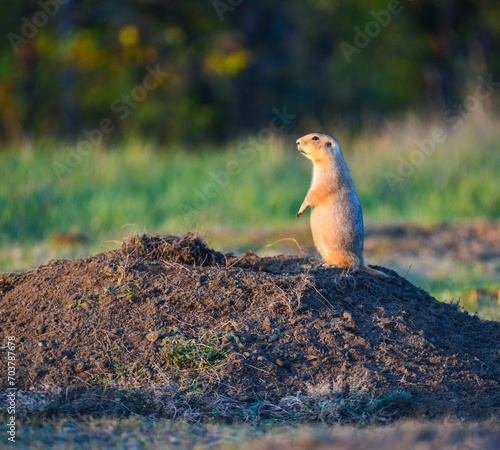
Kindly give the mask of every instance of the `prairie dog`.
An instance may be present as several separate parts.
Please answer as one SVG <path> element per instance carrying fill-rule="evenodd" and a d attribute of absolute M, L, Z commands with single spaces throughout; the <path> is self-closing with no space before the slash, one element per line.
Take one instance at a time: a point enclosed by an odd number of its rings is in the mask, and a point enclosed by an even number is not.
<path fill-rule="evenodd" d="M 369 267 L 365 264 L 363 256 L 363 241 L 364 237 L 362 212 L 349 171 L 341 153 L 338 142 L 331 136 L 321 133 L 310 133 L 296 140 L 298 150 L 305 156 L 313 162 L 313 174 L 311 186 L 296 216 L 300 217 L 308 207 L 312 208 L 310 223 L 315 246 L 323 258 L 327 263 L 342 269 L 359 269 L 379 277 L 387 277 L 387 275 Z"/>

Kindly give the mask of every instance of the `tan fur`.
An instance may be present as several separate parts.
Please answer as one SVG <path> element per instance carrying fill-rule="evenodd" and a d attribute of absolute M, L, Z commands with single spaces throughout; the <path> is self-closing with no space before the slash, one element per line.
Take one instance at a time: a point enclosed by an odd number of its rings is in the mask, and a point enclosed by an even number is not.
<path fill-rule="evenodd" d="M 366 265 L 363 258 L 363 221 L 361 208 L 347 167 L 344 161 L 337 141 L 331 136 L 321 133 L 312 133 L 297 139 L 298 150 L 313 162 L 313 175 L 310 188 L 296 216 L 301 216 L 311 206 L 311 229 L 315 245 L 319 252 L 327 263 L 342 269 L 359 269 L 376 276 L 387 277 L 387 275 Z"/>

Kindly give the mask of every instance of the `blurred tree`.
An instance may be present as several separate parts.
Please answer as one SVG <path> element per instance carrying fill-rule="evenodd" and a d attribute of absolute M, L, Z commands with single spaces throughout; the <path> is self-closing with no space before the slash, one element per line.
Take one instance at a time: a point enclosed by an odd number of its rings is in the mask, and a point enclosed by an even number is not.
<path fill-rule="evenodd" d="M 323 0 L 217 0 L 213 1 L 189 0 L 20 0 L 0 4 L 0 22 L 7 36 L 0 43 L 0 136 L 5 140 L 44 137 L 81 136 L 82 131 L 97 128 L 104 117 L 112 120 L 117 138 L 139 133 L 165 142 L 224 141 L 245 133 L 253 133 L 269 123 L 273 108 L 286 108 L 300 117 L 302 124 L 343 122 L 355 127 L 362 127 L 412 109 L 424 115 L 441 115 L 467 97 L 479 74 L 497 81 L 500 70 L 500 9 L 494 0 L 341 0 L 334 2 Z M 153 84 L 150 73 L 157 74 Z"/>

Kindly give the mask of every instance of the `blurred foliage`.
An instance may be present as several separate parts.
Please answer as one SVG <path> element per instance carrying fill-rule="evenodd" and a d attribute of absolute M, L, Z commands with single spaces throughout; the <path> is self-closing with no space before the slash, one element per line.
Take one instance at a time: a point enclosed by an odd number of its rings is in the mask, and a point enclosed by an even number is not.
<path fill-rule="evenodd" d="M 243 134 L 256 132 L 269 122 L 272 109 L 284 107 L 301 118 L 293 126 L 340 123 L 353 127 L 368 126 L 405 111 L 417 109 L 422 114 L 441 115 L 460 104 L 478 84 L 477 76 L 500 78 L 500 9 L 494 0 L 350 0 L 329 1 L 323 0 L 217 0 L 213 1 L 179 0 L 18 0 L 0 4 L 0 20 L 5 38 L 0 41 L 0 137 L 5 141 L 17 141 L 43 136 L 74 138 L 85 130 L 97 129 L 102 118 L 112 119 L 114 126 L 112 135 L 126 136 L 143 135 L 165 142 L 225 141 Z M 146 77 L 154 69 L 169 74 L 153 83 Z"/>
<path fill-rule="evenodd" d="M 197 153 L 184 146 L 176 146 L 167 152 L 160 152 L 155 144 L 137 140 L 99 148 L 73 163 L 70 169 L 59 176 L 53 169 L 55 162 L 65 162 L 68 154 L 58 143 L 40 142 L 35 145 L 9 146 L 0 155 L 0 243 L 49 241 L 59 233 L 84 233 L 89 242 L 96 242 L 104 235 L 116 237 L 129 232 L 168 234 L 185 232 L 196 227 L 212 232 L 224 227 L 244 233 L 250 229 L 272 228 L 284 233 L 297 224 L 303 226 L 310 240 L 309 220 L 296 220 L 295 215 L 310 184 L 311 164 L 282 136 L 260 142 L 254 141 L 253 153 L 241 153 L 250 144 L 234 142 L 225 146 L 204 146 Z M 378 134 L 364 133 L 354 138 L 338 135 L 362 206 L 366 223 L 436 223 L 453 220 L 500 219 L 500 153 L 498 147 L 500 128 L 496 120 L 483 129 L 472 120 L 465 123 L 414 165 L 417 139 L 431 135 L 433 129 L 397 122 Z M 213 245 L 237 245 L 238 236 L 228 237 L 226 232 L 223 239 Z"/>

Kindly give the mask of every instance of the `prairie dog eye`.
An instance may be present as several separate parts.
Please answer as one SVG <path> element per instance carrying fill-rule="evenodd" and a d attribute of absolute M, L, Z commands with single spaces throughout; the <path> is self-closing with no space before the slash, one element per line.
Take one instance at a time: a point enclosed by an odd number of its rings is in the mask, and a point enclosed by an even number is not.
<path fill-rule="evenodd" d="M 318 136 L 314 136 L 313 138 L 312 136 L 312 140 L 319 140 L 319 137 Z"/>

